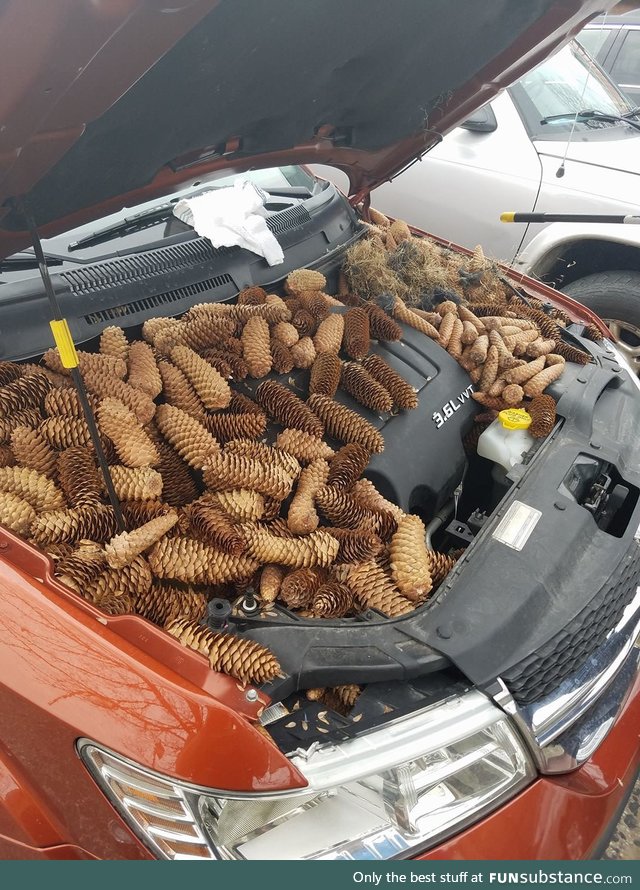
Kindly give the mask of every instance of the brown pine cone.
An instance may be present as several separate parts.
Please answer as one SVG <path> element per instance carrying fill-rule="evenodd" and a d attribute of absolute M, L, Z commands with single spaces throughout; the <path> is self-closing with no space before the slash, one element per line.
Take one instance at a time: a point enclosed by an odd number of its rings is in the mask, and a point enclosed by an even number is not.
<path fill-rule="evenodd" d="M 371 456 L 367 449 L 357 443 L 349 443 L 341 448 L 331 460 L 327 484 L 341 490 L 348 491 L 357 479 L 361 476 L 368 464 Z"/>
<path fill-rule="evenodd" d="M 122 359 L 111 355 L 84 352 L 79 350 L 77 354 L 79 369 L 83 377 L 87 373 L 94 372 L 108 374 L 123 379 L 126 375 L 127 365 Z M 70 376 L 70 370 L 64 367 L 61 360 L 57 349 L 48 349 L 43 356 L 43 361 L 47 368 L 61 375 Z"/>
<path fill-rule="evenodd" d="M 344 716 L 348 716 L 354 706 L 361 692 L 361 688 L 354 684 L 350 684 L 331 688 L 326 688 L 322 696 L 322 700 L 325 705 L 332 710 Z"/>
<path fill-rule="evenodd" d="M 106 374 L 102 372 L 91 370 L 83 374 L 85 384 L 88 389 L 100 398 L 107 398 L 112 397 L 120 401 L 133 411 L 141 424 L 149 423 L 155 414 L 156 406 L 152 399 L 145 393 L 131 386 L 115 376 Z"/>
<path fill-rule="evenodd" d="M 330 307 L 332 298 L 320 291 L 313 290 L 299 292 L 296 296 L 300 303 L 302 308 L 308 311 L 316 321 L 320 321 L 327 317 L 330 311 Z"/>
<path fill-rule="evenodd" d="M 345 323 L 343 314 L 332 313 L 325 319 L 321 321 L 314 336 L 314 344 L 317 354 L 326 353 L 331 353 L 337 355 L 340 351 L 344 334 Z"/>
<path fill-rule="evenodd" d="M 217 502 L 204 502 L 200 501 L 191 505 L 188 512 L 190 526 L 196 537 L 226 553 L 238 555 L 246 549 L 246 542 L 239 526 L 225 511 Z"/>
<path fill-rule="evenodd" d="M 5 445 L 0 445 L 0 467 L 10 467 L 16 465 L 16 460 L 12 450 L 9 446 Z"/>
<path fill-rule="evenodd" d="M 54 482 L 44 475 L 31 468 L 13 466 L 0 468 L 0 492 L 7 492 L 15 495 L 29 502 L 38 513 L 65 508 L 65 502 L 62 491 L 58 488 Z"/>
<path fill-rule="evenodd" d="M 326 286 L 326 277 L 317 271 L 305 268 L 292 271 L 287 277 L 285 283 L 285 289 L 287 293 L 295 295 L 308 291 L 323 291 Z"/>
<path fill-rule="evenodd" d="M 80 541 L 78 547 L 67 556 L 58 561 L 55 568 L 55 574 L 58 579 L 72 589 L 79 593 L 94 581 L 101 573 L 107 569 L 106 558 L 103 548 L 94 542 Z"/>
<path fill-rule="evenodd" d="M 294 326 L 288 322 L 280 322 L 274 326 L 271 332 L 272 341 L 277 341 L 286 347 L 290 347 L 298 341 L 299 337 L 298 333 Z"/>
<path fill-rule="evenodd" d="M 277 446 L 271 446 L 265 443 L 240 438 L 227 442 L 225 450 L 260 462 L 264 464 L 274 464 L 281 469 L 294 480 L 300 475 L 301 467 L 296 458 L 286 451 Z"/>
<path fill-rule="evenodd" d="M 362 307 L 367 313 L 369 317 L 370 334 L 371 338 L 383 342 L 388 342 L 399 341 L 402 337 L 402 329 L 399 324 L 378 306 L 374 303 L 368 302 L 363 302 Z"/>
<path fill-rule="evenodd" d="M 260 565 L 256 560 L 244 555 L 227 554 L 198 540 L 177 536 L 172 538 L 164 537 L 154 546 L 149 555 L 149 563 L 154 574 L 159 578 L 169 578 L 188 583 L 203 584 L 223 584 L 231 581 L 249 579 Z"/>
<path fill-rule="evenodd" d="M 150 520 L 141 526 L 131 531 L 126 531 L 114 536 L 106 546 L 105 551 L 108 564 L 111 568 L 118 569 L 129 564 L 139 555 L 148 549 L 167 533 L 178 522 L 178 514 L 173 510 Z"/>
<path fill-rule="evenodd" d="M 150 343 L 154 343 L 156 335 L 165 330 L 169 330 L 176 326 L 182 326 L 180 321 L 171 317 L 158 317 L 149 319 L 143 323 L 142 330 L 142 335 L 145 341 Z"/>
<path fill-rule="evenodd" d="M 561 362 L 549 364 L 545 369 L 537 374 L 526 382 L 523 387 L 524 393 L 527 397 L 532 398 L 543 393 L 544 389 L 561 376 L 564 371 L 565 363 L 561 358 Z M 548 362 L 549 356 L 546 357 Z"/>
<path fill-rule="evenodd" d="M 150 468 L 132 468 L 121 466 L 110 466 L 110 473 L 116 495 L 120 501 L 159 499 L 162 495 L 163 487 L 163 479 L 159 472 Z"/>
<path fill-rule="evenodd" d="M 26 409 L 40 406 L 47 392 L 52 388 L 52 384 L 44 374 L 40 372 L 28 375 L 15 380 L 0 388 L 0 418 L 8 417 Z"/>
<path fill-rule="evenodd" d="M 593 342 L 601 342 L 604 337 L 603 333 L 597 325 L 593 324 L 590 324 L 585 327 L 584 334 L 585 337 Z"/>
<path fill-rule="evenodd" d="M 503 376 L 507 383 L 521 385 L 544 369 L 545 363 L 545 356 L 541 356 L 534 360 L 508 370 L 504 371 Z"/>
<path fill-rule="evenodd" d="M 529 428 L 529 433 L 535 438 L 543 438 L 550 434 L 555 424 L 556 418 L 556 401 L 549 395 L 542 394 L 533 398 L 530 404 L 527 405 L 527 411 L 531 416 L 532 422 Z"/>
<path fill-rule="evenodd" d="M 397 522 L 391 513 L 369 509 L 362 506 L 348 493 L 325 485 L 316 493 L 316 503 L 323 515 L 332 523 L 339 527 L 372 531 L 376 533 L 385 540 L 395 532 L 397 526 Z"/>
<path fill-rule="evenodd" d="M 4 443 L 9 443 L 14 429 L 19 426 L 23 426 L 34 430 L 38 429 L 42 421 L 42 416 L 38 410 L 31 408 L 16 413 L 6 418 L 0 418 L 0 441 Z"/>
<path fill-rule="evenodd" d="M 159 460 L 159 455 L 153 442 L 138 422 L 134 413 L 116 399 L 106 398 L 100 402 L 97 413 L 97 418 L 100 430 L 106 437 L 112 441 L 119 458 L 125 466 L 134 467 L 155 466 Z"/>
<path fill-rule="evenodd" d="M 125 332 L 121 327 L 115 326 L 109 326 L 104 329 L 100 337 L 100 341 L 99 350 L 102 355 L 112 356 L 127 363 L 128 359 L 129 344 Z"/>
<path fill-rule="evenodd" d="M 347 362 L 342 365 L 341 385 L 354 399 L 364 406 L 378 413 L 390 412 L 393 405 L 389 392 L 370 375 L 363 366 L 354 362 Z"/>
<path fill-rule="evenodd" d="M 399 408 L 407 410 L 416 408 L 418 404 L 418 395 L 411 385 L 396 371 L 388 365 L 384 359 L 374 353 L 364 359 L 362 364 L 372 377 L 388 391 L 393 401 Z"/>
<path fill-rule="evenodd" d="M 316 353 L 312 339 L 308 336 L 303 336 L 289 349 L 296 368 L 305 369 L 310 368 L 314 362 L 316 357 Z"/>
<path fill-rule="evenodd" d="M 39 432 L 24 426 L 17 426 L 11 434 L 11 449 L 18 465 L 34 469 L 38 472 L 55 480 L 57 468 L 57 456 L 55 452 L 49 445 L 45 437 Z"/>
<path fill-rule="evenodd" d="M 129 348 L 128 363 L 128 376 L 127 381 L 129 385 L 146 393 L 151 399 L 155 399 L 162 391 L 163 385 L 153 351 L 149 345 L 142 341 L 134 341 Z"/>
<path fill-rule="evenodd" d="M 427 550 L 425 541 L 426 531 L 423 523 L 418 516 L 407 514 L 398 524 L 397 532 L 392 537 L 390 548 L 392 573 L 400 592 L 409 599 L 414 601 L 424 598 L 431 590 L 433 585 L 431 576 L 429 554 Z"/>
<path fill-rule="evenodd" d="M 257 439 L 265 432 L 267 420 L 264 413 L 216 413 L 208 414 L 203 418 L 204 424 L 211 434 L 218 440 L 225 442 L 235 439 Z"/>
<path fill-rule="evenodd" d="M 121 501 L 120 506 L 127 530 L 131 531 L 143 525 L 153 519 L 167 514 L 172 512 L 171 506 L 167 503 L 157 500 L 133 500 L 129 501 Z"/>
<path fill-rule="evenodd" d="M 350 493 L 361 505 L 369 509 L 389 513 L 398 521 L 405 515 L 401 508 L 383 497 L 378 491 L 373 483 L 367 479 L 360 479 L 354 483 Z"/>
<path fill-rule="evenodd" d="M 321 438 L 324 432 L 324 428 L 320 420 L 307 405 L 285 386 L 275 381 L 264 381 L 258 388 L 256 392 L 256 398 L 260 406 L 279 423 L 286 427 L 298 429 Z"/>
<path fill-rule="evenodd" d="M 191 588 L 182 589 L 174 585 L 155 583 L 148 591 L 140 593 L 134 597 L 134 607 L 137 614 L 162 627 L 168 622 L 180 618 L 200 621 L 206 617 L 207 609 L 207 602 L 206 595 Z"/>
<path fill-rule="evenodd" d="M 181 410 L 200 421 L 205 416 L 206 412 L 203 404 L 195 390 L 184 373 L 169 361 L 161 361 L 158 366 L 163 385 L 163 395 L 166 403 Z"/>
<path fill-rule="evenodd" d="M 261 602 L 265 604 L 273 603 L 277 599 L 281 586 L 284 575 L 284 571 L 281 567 L 274 565 L 266 565 L 261 572 L 259 586 L 259 593 Z"/>
<path fill-rule="evenodd" d="M 224 451 L 209 457 L 203 469 L 203 478 L 206 486 L 213 490 L 223 490 L 237 488 L 247 488 L 281 500 L 289 495 L 294 481 L 277 466 L 268 466 L 257 461 L 232 452 Z"/>
<path fill-rule="evenodd" d="M 230 318 L 212 316 L 208 315 L 192 318 L 188 320 L 183 331 L 182 343 L 198 353 L 210 348 L 223 349 L 226 341 L 236 333 L 237 323 Z"/>
<path fill-rule="evenodd" d="M 0 361 L 0 387 L 3 387 L 22 376 L 21 367 L 16 363 L 8 361 Z"/>
<path fill-rule="evenodd" d="M 228 515 L 240 521 L 255 521 L 263 518 L 265 509 L 265 499 L 260 493 L 246 489 L 232 489 L 213 493 L 211 498 L 215 498 Z"/>
<path fill-rule="evenodd" d="M 142 557 L 138 556 L 130 564 L 118 569 L 108 568 L 95 578 L 86 588 L 86 593 L 82 591 L 86 598 L 103 608 L 103 601 L 104 597 L 124 598 L 127 604 L 118 614 L 134 611 L 134 602 L 137 597 L 146 594 L 151 588 L 153 580 L 149 565 Z"/>
<path fill-rule="evenodd" d="M 254 558 L 263 564 L 270 563 L 289 566 L 295 568 L 319 566 L 327 567 L 335 560 L 339 547 L 338 541 L 322 530 L 318 530 L 303 538 L 286 539 L 271 534 L 267 531 L 255 528 L 246 528 L 245 532 L 250 552 Z"/>
<path fill-rule="evenodd" d="M 103 487 L 103 483 L 98 471 L 92 452 L 83 447 L 78 446 L 68 448 L 57 456 L 57 469 L 60 483 L 70 507 L 100 504 Z"/>
<path fill-rule="evenodd" d="M 240 305 L 260 305 L 266 302 L 267 293 L 262 287 L 252 286 L 243 289 L 238 295 L 237 302 Z"/>
<path fill-rule="evenodd" d="M 209 458 L 218 453 L 220 449 L 218 442 L 205 428 L 201 423 L 181 409 L 166 404 L 158 406 L 156 421 L 161 432 L 186 462 L 196 469 L 202 468 Z"/>
<path fill-rule="evenodd" d="M 159 460 L 155 467 L 162 477 L 164 495 L 167 502 L 170 506 L 177 507 L 189 503 L 197 497 L 198 489 L 188 466 L 176 451 L 162 435 L 155 425 L 150 425 L 147 430 L 159 454 Z"/>
<path fill-rule="evenodd" d="M 297 429 L 287 429 L 277 435 L 276 444 L 279 448 L 295 457 L 301 463 L 306 464 L 319 458 L 328 459 L 332 458 L 335 453 L 331 447 L 320 439 L 314 436 Z"/>
<path fill-rule="evenodd" d="M 295 365 L 294 358 L 289 347 L 285 346 L 282 342 L 272 339 L 270 345 L 272 363 L 272 367 L 275 372 L 279 374 L 287 374 L 292 370 Z"/>
<path fill-rule="evenodd" d="M 375 533 L 365 530 L 353 530 L 336 527 L 323 527 L 325 531 L 338 540 L 340 546 L 335 560 L 335 564 L 368 562 L 379 554 L 383 546 L 381 539 Z"/>
<path fill-rule="evenodd" d="M 44 411 L 49 417 L 60 416 L 66 416 L 78 419 L 84 419 L 84 413 L 77 393 L 75 389 L 52 389 L 46 395 L 44 399 Z M 88 394 L 88 400 L 91 407 L 95 411 L 99 402 L 95 396 Z"/>
<path fill-rule="evenodd" d="M 396 297 L 393 309 L 393 314 L 396 319 L 425 334 L 432 339 L 438 340 L 439 336 L 438 329 L 425 319 L 421 317 L 411 310 L 400 298 Z"/>
<path fill-rule="evenodd" d="M 177 345 L 171 351 L 171 358 L 173 362 L 186 376 L 205 406 L 210 409 L 224 408 L 228 406 L 231 398 L 231 392 L 228 384 L 214 368 L 187 346 Z"/>
<path fill-rule="evenodd" d="M 316 394 L 309 397 L 307 402 L 309 409 L 315 413 L 325 425 L 328 434 L 334 438 L 346 443 L 353 442 L 361 445 L 370 451 L 378 453 L 384 450 L 384 440 L 381 434 L 367 421 L 357 413 L 323 395 Z"/>
<path fill-rule="evenodd" d="M 303 469 L 300 476 L 295 494 L 290 505 L 287 517 L 287 525 L 291 532 L 302 535 L 307 534 L 315 530 L 319 524 L 319 519 L 314 504 L 315 495 L 322 486 L 326 483 L 330 467 L 326 461 L 320 459 L 313 462 Z"/>
<path fill-rule="evenodd" d="M 248 320 L 244 327 L 241 337 L 243 348 L 243 357 L 248 369 L 249 375 L 254 378 L 264 377 L 270 372 L 272 365 L 269 326 L 263 318 L 255 317 Z"/>
<path fill-rule="evenodd" d="M 93 541 L 102 542 L 109 540 L 117 531 L 115 516 L 112 508 L 101 504 L 94 504 L 68 510 L 57 510 L 41 513 L 33 522 L 31 528 L 31 534 L 38 545 L 43 546 L 53 543 L 74 543 L 82 539 L 89 539 Z"/>
<path fill-rule="evenodd" d="M 279 597 L 288 608 L 296 609 L 308 607 L 314 595 L 324 582 L 327 574 L 322 569 L 298 568 L 288 573 L 281 582 Z"/>
<path fill-rule="evenodd" d="M 109 592 L 103 594 L 96 592 L 93 595 L 91 600 L 95 606 L 110 616 L 114 616 L 133 613 L 134 609 L 133 601 L 129 595 L 123 592 L 117 594 L 113 594 Z"/>
<path fill-rule="evenodd" d="M 312 597 L 310 604 L 310 609 L 316 617 L 329 619 L 345 617 L 354 607 L 354 594 L 346 585 L 336 581 L 328 581 L 321 586 Z"/>
<path fill-rule="evenodd" d="M 231 379 L 236 381 L 245 379 L 249 371 L 246 363 L 242 357 L 231 352 L 227 348 L 231 341 L 229 338 L 221 348 L 210 348 L 205 350 L 201 353 L 201 357 L 214 368 L 224 379 Z"/>
<path fill-rule="evenodd" d="M 456 558 L 436 551 L 428 551 L 431 577 L 434 588 L 438 587 L 456 563 Z"/>
<path fill-rule="evenodd" d="M 280 665 L 274 655 L 267 648 L 252 640 L 212 631 L 187 618 L 178 618 L 167 623 L 165 629 L 183 645 L 196 650 L 207 656 L 212 670 L 228 674 L 244 683 L 262 684 L 274 679 L 281 671 Z"/>
<path fill-rule="evenodd" d="M 570 344 L 564 342 L 560 339 L 556 337 L 555 347 L 552 351 L 556 354 L 561 356 L 567 361 L 581 365 L 585 365 L 591 361 L 591 356 L 582 350 Z"/>
<path fill-rule="evenodd" d="M 316 357 L 311 370 L 309 389 L 309 394 L 321 394 L 332 398 L 335 394 L 339 385 L 342 371 L 342 363 L 338 356 L 331 352 L 322 352 Z"/>
<path fill-rule="evenodd" d="M 299 337 L 302 338 L 311 336 L 315 333 L 318 323 L 312 314 L 304 308 L 300 308 L 292 315 L 291 323 L 297 332 Z"/>
<path fill-rule="evenodd" d="M 367 355 L 370 345 L 370 338 L 369 317 L 366 311 L 361 308 L 350 308 L 344 316 L 344 324 L 343 347 L 349 357 L 356 359 L 362 359 Z"/>
<path fill-rule="evenodd" d="M 60 416 L 48 418 L 41 423 L 39 430 L 50 446 L 59 451 L 75 446 L 90 446 L 92 441 L 89 429 L 84 419 Z"/>
<path fill-rule="evenodd" d="M 397 617 L 408 613 L 414 610 L 415 604 L 408 599 L 401 595 L 391 580 L 375 562 L 368 562 L 348 567 L 346 575 L 346 583 L 363 609 L 374 609 L 381 612 L 389 617 Z"/>
<path fill-rule="evenodd" d="M 454 331 L 454 327 L 457 316 L 455 312 L 445 312 L 442 317 L 442 321 L 438 329 L 438 343 L 444 348 L 448 348 L 449 343 Z M 461 330 L 458 335 L 461 337 Z"/>
<path fill-rule="evenodd" d="M 0 498 L 0 523 L 20 535 L 27 536 L 32 525 L 37 517 L 36 511 L 28 501 L 18 496 L 7 491 L 2 491 Z"/>

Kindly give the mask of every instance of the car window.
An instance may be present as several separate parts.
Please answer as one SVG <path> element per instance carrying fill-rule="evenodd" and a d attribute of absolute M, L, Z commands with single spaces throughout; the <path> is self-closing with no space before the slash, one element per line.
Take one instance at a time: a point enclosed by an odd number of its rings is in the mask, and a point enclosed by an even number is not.
<path fill-rule="evenodd" d="M 610 29 L 604 28 L 583 30 L 576 39 L 592 57 L 597 58 L 599 52 L 602 48 L 610 33 Z"/>
<path fill-rule="evenodd" d="M 614 64 L 612 68 L 612 75 L 618 84 L 622 86 L 633 86 L 640 85 L 640 30 L 629 30 Z"/>

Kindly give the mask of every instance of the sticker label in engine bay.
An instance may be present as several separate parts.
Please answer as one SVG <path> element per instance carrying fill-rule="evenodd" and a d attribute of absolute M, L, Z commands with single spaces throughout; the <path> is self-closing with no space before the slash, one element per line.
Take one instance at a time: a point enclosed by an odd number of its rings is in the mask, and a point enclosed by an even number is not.
<path fill-rule="evenodd" d="M 473 390 L 473 384 L 471 384 L 455 398 L 450 400 L 438 411 L 433 413 L 432 419 L 438 429 L 442 427 L 463 405 L 470 397 Z"/>
<path fill-rule="evenodd" d="M 492 537 L 496 540 L 515 550 L 521 551 L 529 538 L 542 515 L 540 511 L 516 500 L 511 505 L 493 533 Z"/>

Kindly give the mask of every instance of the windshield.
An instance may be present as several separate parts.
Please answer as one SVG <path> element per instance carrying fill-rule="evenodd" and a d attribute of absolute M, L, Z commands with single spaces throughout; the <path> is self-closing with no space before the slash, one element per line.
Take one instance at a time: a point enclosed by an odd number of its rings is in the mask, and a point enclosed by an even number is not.
<path fill-rule="evenodd" d="M 512 97 L 532 137 L 546 139 L 565 138 L 571 130 L 576 112 L 587 110 L 599 112 L 616 117 L 626 114 L 631 110 L 630 104 L 601 69 L 578 44 L 572 43 L 529 73 L 510 89 Z M 629 125 L 623 122 L 583 119 L 576 122 L 575 133 L 591 133 L 612 127 L 630 129 Z"/>

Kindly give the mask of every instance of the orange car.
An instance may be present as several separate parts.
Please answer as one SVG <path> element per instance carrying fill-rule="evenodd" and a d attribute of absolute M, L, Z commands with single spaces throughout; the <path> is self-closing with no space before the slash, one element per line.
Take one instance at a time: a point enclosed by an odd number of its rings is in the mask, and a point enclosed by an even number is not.
<path fill-rule="evenodd" d="M 565 41 L 602 9 L 595 0 L 490 0 L 474 4 L 323 0 L 312 7 L 289 0 L 105 0 L 96 3 L 7 0 L 0 11 L 0 648 L 0 856 L 20 859 L 226 859 L 591 858 L 601 851 L 635 781 L 640 757 L 638 540 L 640 479 L 638 383 L 593 313 L 541 284 L 369 211 L 368 192 L 436 145 L 445 132 Z M 318 392 L 304 405 L 319 324 L 341 314 L 336 401 Z M 448 282 L 412 291 L 401 274 L 411 251 L 426 251 L 455 272 Z M 523 384 L 523 405 L 494 421 L 486 410 L 508 404 L 486 369 L 497 349 Z M 288 501 L 302 462 L 319 473 L 294 535 Z M 204 222 L 221 237 L 217 246 L 194 231 L 182 209 L 201 197 L 218 210 Z M 350 177 L 349 198 L 299 164 L 332 164 Z M 291 361 L 263 336 L 280 324 L 299 357 Z M 290 576 L 301 565 L 314 579 L 296 601 Z M 243 191 L 260 206 L 243 214 L 227 196 Z M 382 263 L 373 274 L 355 261 L 365 246 Z M 240 414 L 254 440 L 231 446 Z M 543 417 L 528 398 L 544 388 L 550 399 Z M 134 372 L 131 343 L 149 364 Z M 408 298 L 383 291 L 381 273 Z M 545 427 L 536 439 L 528 430 L 532 415 Z M 483 357 L 463 354 L 462 333 Z M 524 382 L 559 365 L 535 387 Z M 312 297 L 294 281 L 313 281 Z"/>

